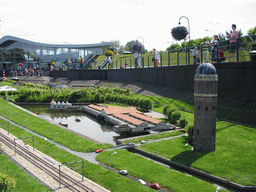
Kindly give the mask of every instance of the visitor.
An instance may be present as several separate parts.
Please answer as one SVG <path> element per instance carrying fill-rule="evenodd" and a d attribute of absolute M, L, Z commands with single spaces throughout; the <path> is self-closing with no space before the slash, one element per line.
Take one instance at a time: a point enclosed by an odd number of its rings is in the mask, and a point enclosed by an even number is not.
<path fill-rule="evenodd" d="M 137 51 L 136 51 L 133 56 L 134 60 L 135 58 L 134 63 L 136 69 L 138 65 L 138 59 L 139 55 Z"/>
<path fill-rule="evenodd" d="M 197 54 L 198 50 L 197 52 L 197 47 L 194 47 L 196 48 L 189 50 L 192 52 L 193 56 L 194 64 L 198 63 L 197 62 L 197 59 L 196 58 Z"/>
<path fill-rule="evenodd" d="M 210 42 L 212 55 L 212 59 L 211 59 L 214 64 L 217 60 L 217 56 L 218 50 L 217 52 L 218 48 L 216 47 L 218 47 L 217 43 L 218 45 L 218 37 L 216 34 L 214 37 Z"/>
<path fill-rule="evenodd" d="M 153 54 L 152 62 L 154 63 L 154 67 L 157 67 L 159 63 L 160 59 L 159 54 L 154 47 L 153 51 L 152 56 Z"/>
<path fill-rule="evenodd" d="M 82 57 L 80 55 L 80 69 L 82 69 L 82 66 L 84 61 Z"/>
<path fill-rule="evenodd" d="M 209 62 L 209 49 L 208 51 L 209 47 L 209 42 L 205 40 L 207 39 L 205 38 L 203 38 L 203 41 L 201 45 L 201 51 L 202 63 L 205 63 Z"/>
<path fill-rule="evenodd" d="M 233 62 L 236 62 L 236 52 L 238 48 L 238 39 L 239 35 L 237 31 L 236 30 L 236 25 L 234 24 L 232 24 L 232 31 L 233 29 L 231 36 L 228 36 L 228 37 L 230 41 L 230 51 L 229 51 L 233 59 Z"/>
<path fill-rule="evenodd" d="M 201 51 L 199 50 L 198 49 L 196 56 L 196 63 L 199 64 L 200 64 L 201 55 Z"/>

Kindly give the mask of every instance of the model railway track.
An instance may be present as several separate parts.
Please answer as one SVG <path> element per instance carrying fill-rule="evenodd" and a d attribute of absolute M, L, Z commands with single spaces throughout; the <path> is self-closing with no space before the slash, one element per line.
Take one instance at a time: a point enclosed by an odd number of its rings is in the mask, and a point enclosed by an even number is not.
<path fill-rule="evenodd" d="M 16 143 L 16 153 L 18 154 L 43 171 L 45 172 L 49 175 L 55 180 L 59 182 L 59 173 L 60 173 L 61 177 L 61 181 L 60 182 L 62 186 L 64 186 L 72 191 L 83 191 L 92 192 L 94 191 L 83 184 L 81 182 L 74 179 L 70 176 L 62 171 L 61 172 L 58 171 L 60 170 L 43 159 L 39 157 L 24 147 Z M 2 142 L 10 148 L 14 150 L 14 141 L 8 137 L 0 133 L 0 141 Z"/>

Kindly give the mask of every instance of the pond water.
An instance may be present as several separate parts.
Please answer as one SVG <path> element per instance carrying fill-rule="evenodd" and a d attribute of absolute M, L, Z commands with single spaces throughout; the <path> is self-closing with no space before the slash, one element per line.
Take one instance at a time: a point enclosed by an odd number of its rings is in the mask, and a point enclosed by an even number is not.
<path fill-rule="evenodd" d="M 75 111 L 59 111 L 47 110 L 45 109 L 51 107 L 48 105 L 22 105 L 20 106 L 30 111 L 35 113 L 39 112 L 42 117 L 46 119 L 56 123 L 59 124 L 59 122 L 66 123 L 68 124 L 68 129 L 75 131 L 102 143 L 109 143 L 113 145 L 117 145 L 116 144 L 114 140 L 114 136 L 118 136 L 120 135 L 112 131 L 112 127 L 104 122 L 98 120 L 87 114 L 83 112 Z M 81 120 L 80 122 L 75 121 L 77 118 Z"/>

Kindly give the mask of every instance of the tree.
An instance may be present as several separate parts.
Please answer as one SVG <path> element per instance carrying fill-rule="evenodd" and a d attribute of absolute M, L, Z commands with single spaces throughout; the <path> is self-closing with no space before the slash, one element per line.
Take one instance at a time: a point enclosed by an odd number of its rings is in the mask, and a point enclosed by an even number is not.
<path fill-rule="evenodd" d="M 137 42 L 134 40 L 130 40 L 132 41 L 127 42 L 125 46 L 125 51 L 132 51 L 131 48 L 132 43 Z"/>
<path fill-rule="evenodd" d="M 175 44 L 173 44 L 169 47 L 167 49 L 168 52 L 179 49 L 181 49 L 181 46 L 177 43 Z"/>

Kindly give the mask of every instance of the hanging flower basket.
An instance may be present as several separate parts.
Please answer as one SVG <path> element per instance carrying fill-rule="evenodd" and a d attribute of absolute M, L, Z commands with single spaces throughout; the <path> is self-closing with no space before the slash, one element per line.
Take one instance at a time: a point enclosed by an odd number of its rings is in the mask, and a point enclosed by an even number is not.
<path fill-rule="evenodd" d="M 137 52 L 141 53 L 144 49 L 144 46 L 139 42 L 137 41 L 131 44 L 131 49 L 133 53 Z"/>
<path fill-rule="evenodd" d="M 18 63 L 18 66 L 23 66 L 23 63 Z"/>
<path fill-rule="evenodd" d="M 173 28 L 171 33 L 172 33 L 173 38 L 178 41 L 183 40 L 181 39 L 185 39 L 188 34 L 188 32 L 186 28 L 187 27 L 181 26 Z"/>
<path fill-rule="evenodd" d="M 110 50 L 106 50 L 104 54 L 106 56 L 114 56 L 114 52 Z"/>
<path fill-rule="evenodd" d="M 56 63 L 54 61 L 50 63 L 52 64 L 50 65 L 54 65 L 55 67 Z"/>

